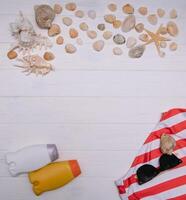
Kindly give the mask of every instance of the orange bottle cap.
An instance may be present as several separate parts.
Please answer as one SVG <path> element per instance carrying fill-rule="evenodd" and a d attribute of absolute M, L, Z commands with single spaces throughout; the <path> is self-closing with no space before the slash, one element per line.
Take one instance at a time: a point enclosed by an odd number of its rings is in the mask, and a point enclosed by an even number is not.
<path fill-rule="evenodd" d="M 76 177 L 80 175 L 81 174 L 81 170 L 79 164 L 77 160 L 70 160 L 69 163 L 70 166 L 74 177 Z"/>

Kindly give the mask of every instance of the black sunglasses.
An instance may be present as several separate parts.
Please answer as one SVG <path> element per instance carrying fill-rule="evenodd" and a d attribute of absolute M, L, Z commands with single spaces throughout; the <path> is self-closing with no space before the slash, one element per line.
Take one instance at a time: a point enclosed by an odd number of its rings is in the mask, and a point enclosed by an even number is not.
<path fill-rule="evenodd" d="M 167 170 L 175 167 L 181 163 L 182 163 L 182 160 L 178 158 L 173 154 L 172 155 L 164 154 L 160 157 L 159 162 L 160 166 L 159 168 L 155 168 L 155 167 L 149 164 L 146 164 L 138 168 L 137 172 L 138 184 L 140 185 L 145 183 L 149 181 L 159 174 L 161 172 L 165 170 Z"/>

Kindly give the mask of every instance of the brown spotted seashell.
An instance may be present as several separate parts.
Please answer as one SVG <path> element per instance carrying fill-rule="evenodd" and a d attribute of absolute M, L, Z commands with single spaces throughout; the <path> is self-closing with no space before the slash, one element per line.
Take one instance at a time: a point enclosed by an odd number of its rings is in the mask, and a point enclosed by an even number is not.
<path fill-rule="evenodd" d="M 60 34 L 61 30 L 59 25 L 57 24 L 52 24 L 51 28 L 48 30 L 48 35 L 51 37 L 55 36 L 59 34 Z"/>
<path fill-rule="evenodd" d="M 115 20 L 113 23 L 113 27 L 117 29 L 121 27 L 122 22 L 119 20 Z"/>
<path fill-rule="evenodd" d="M 75 3 L 71 2 L 72 3 L 67 3 L 65 6 L 66 9 L 70 11 L 72 11 L 76 10 L 77 7 Z"/>
<path fill-rule="evenodd" d="M 133 14 L 134 13 L 134 9 L 132 5 L 128 4 L 127 4 L 123 6 L 122 9 L 124 13 L 129 14 Z"/>
<path fill-rule="evenodd" d="M 173 152 L 176 145 L 176 142 L 174 138 L 167 134 L 163 134 L 161 137 L 160 142 L 160 147 L 161 151 L 163 154 L 167 154 L 171 155 Z"/>
<path fill-rule="evenodd" d="M 71 38 L 75 38 L 78 37 L 78 31 L 74 28 L 70 28 L 69 33 L 69 34 Z"/>

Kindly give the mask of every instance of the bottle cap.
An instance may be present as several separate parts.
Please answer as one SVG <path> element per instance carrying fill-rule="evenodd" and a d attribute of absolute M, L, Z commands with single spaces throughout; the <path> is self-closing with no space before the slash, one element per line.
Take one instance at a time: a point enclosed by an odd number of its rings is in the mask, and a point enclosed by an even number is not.
<path fill-rule="evenodd" d="M 73 174 L 75 178 L 76 177 L 79 176 L 81 174 L 81 170 L 79 164 L 77 160 L 70 160 L 69 163 L 70 166 Z"/>

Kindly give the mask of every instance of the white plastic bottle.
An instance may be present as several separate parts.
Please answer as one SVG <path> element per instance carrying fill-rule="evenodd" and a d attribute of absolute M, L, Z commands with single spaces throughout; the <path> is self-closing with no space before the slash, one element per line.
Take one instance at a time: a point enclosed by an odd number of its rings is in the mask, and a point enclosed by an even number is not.
<path fill-rule="evenodd" d="M 20 174 L 30 172 L 39 169 L 44 166 L 58 159 L 58 152 L 57 148 L 55 144 L 42 144 L 40 145 L 36 145 L 25 147 L 15 152 L 9 153 L 6 154 L 5 159 L 8 166 L 9 171 L 12 176 L 16 176 Z"/>

